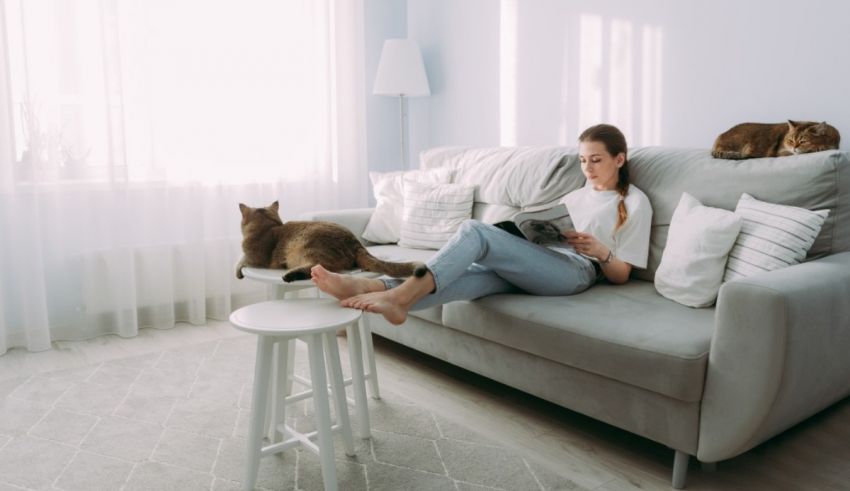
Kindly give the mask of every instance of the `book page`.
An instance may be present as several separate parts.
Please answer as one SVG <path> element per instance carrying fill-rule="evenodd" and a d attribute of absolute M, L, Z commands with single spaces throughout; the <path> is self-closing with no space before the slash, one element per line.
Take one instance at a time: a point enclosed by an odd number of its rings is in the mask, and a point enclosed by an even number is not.
<path fill-rule="evenodd" d="M 517 227 L 529 241 L 539 244 L 546 244 L 561 243 L 562 241 L 560 234 L 574 228 L 573 224 L 565 204 L 559 204 L 551 208 L 540 210 L 520 212 L 514 216 L 513 220 Z"/>

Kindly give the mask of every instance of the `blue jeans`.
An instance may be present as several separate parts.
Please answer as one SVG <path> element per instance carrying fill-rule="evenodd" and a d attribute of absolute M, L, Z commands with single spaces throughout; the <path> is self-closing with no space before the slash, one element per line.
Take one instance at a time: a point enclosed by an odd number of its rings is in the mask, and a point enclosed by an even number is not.
<path fill-rule="evenodd" d="M 454 236 L 425 264 L 433 275 L 436 285 L 435 291 L 418 301 L 410 310 L 418 310 L 458 300 L 470 300 L 493 294 L 523 292 L 535 295 L 552 296 L 570 295 L 582 292 L 595 283 L 596 273 L 591 261 L 581 255 L 567 251 L 557 252 L 506 232 L 493 226 L 474 220 L 466 220 Z M 387 289 L 393 288 L 403 283 L 402 279 L 382 279 Z"/>

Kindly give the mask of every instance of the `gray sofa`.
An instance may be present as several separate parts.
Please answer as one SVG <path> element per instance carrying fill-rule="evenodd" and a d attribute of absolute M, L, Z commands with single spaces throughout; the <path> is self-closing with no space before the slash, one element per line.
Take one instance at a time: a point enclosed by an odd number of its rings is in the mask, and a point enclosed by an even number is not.
<path fill-rule="evenodd" d="M 690 455 L 708 464 L 737 456 L 848 395 L 850 386 L 850 155 L 836 150 L 788 157 L 732 161 L 712 159 L 708 151 L 647 146 L 630 153 L 631 180 L 650 197 L 654 210 L 649 267 L 632 272 L 634 279 L 624 286 L 601 284 L 572 297 L 538 297 L 520 294 L 497 295 L 467 302 L 457 302 L 415 313 L 398 328 L 371 314 L 365 317 L 374 333 L 544 399 L 674 448 L 673 487 L 682 488 Z M 673 210 L 685 190 L 707 205 L 732 210 L 744 191 L 764 201 L 831 211 L 805 263 L 723 284 L 715 308 L 692 309 L 658 295 L 651 280 L 661 259 Z M 454 166 L 454 181 L 478 184 L 473 217 L 491 223 L 508 217 L 518 209 L 551 201 L 584 183 L 575 149 L 560 147 L 524 147 L 516 148 L 439 148 L 422 153 L 420 167 Z M 311 218 L 337 221 L 362 234 L 372 209 L 314 212 Z M 435 252 L 407 249 L 392 245 L 373 245 L 370 250 L 384 258 L 424 260 Z"/>

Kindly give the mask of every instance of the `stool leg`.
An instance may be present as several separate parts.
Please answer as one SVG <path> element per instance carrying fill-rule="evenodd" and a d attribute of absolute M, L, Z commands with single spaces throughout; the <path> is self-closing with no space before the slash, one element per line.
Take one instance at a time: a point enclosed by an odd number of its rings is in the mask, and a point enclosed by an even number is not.
<path fill-rule="evenodd" d="M 267 389 L 271 395 L 267 399 L 265 416 L 263 423 L 262 435 L 264 435 L 271 440 L 273 435 L 270 430 L 272 427 L 271 419 L 274 412 L 274 403 L 275 397 L 274 393 L 275 379 L 275 371 L 277 367 L 277 343 L 272 341 L 272 348 L 270 362 L 270 367 L 269 384 Z"/>
<path fill-rule="evenodd" d="M 277 443 L 283 440 L 286 436 L 277 430 L 278 423 L 285 422 L 285 397 L 290 394 L 290 387 L 288 387 L 289 374 L 283 371 L 283 367 L 289 367 L 291 362 L 288 352 L 290 344 L 295 342 L 289 338 L 274 342 L 269 389 L 269 408 L 265 422 L 264 432 L 271 443 Z"/>
<path fill-rule="evenodd" d="M 354 446 L 344 384 L 337 342 L 335 333 L 332 332 L 323 334 L 328 365 L 328 372 L 331 379 L 332 392 L 336 411 L 337 419 L 340 425 L 343 439 L 345 452 L 347 456 L 355 456 Z"/>
<path fill-rule="evenodd" d="M 337 482 L 334 455 L 326 377 L 321 334 L 312 334 L 307 338 L 310 361 L 310 367 L 317 426 L 320 459 L 323 479 L 326 491 L 337 489 Z"/>
<path fill-rule="evenodd" d="M 380 396 L 374 352 L 372 336 L 371 331 L 365 320 L 361 317 L 359 324 L 359 328 L 361 333 L 365 359 L 368 364 L 369 375 L 368 379 L 369 381 L 372 398 L 377 400 L 381 398 Z"/>
<path fill-rule="evenodd" d="M 262 437 L 268 394 L 269 380 L 273 341 L 270 337 L 258 335 L 252 402 L 252 412 L 247 447 L 247 459 L 244 484 L 246 490 L 253 490 L 256 482 L 262 446 Z"/>
<path fill-rule="evenodd" d="M 297 339 L 290 339 L 287 344 L 286 365 L 285 394 L 288 396 L 292 394 L 292 390 L 294 377 L 294 368 L 295 352 Z"/>
<path fill-rule="evenodd" d="M 360 430 L 360 438 L 367 439 L 371 437 L 371 433 L 364 379 L 364 361 L 362 358 L 361 335 L 357 323 L 353 323 L 346 327 L 349 346 L 349 351 L 352 379 L 352 384 L 356 406 L 357 417 Z"/>

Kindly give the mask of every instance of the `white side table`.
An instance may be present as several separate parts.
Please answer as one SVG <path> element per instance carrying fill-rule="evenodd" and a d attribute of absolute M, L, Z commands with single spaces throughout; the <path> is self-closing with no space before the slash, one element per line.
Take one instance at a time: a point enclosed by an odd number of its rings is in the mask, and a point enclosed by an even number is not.
<path fill-rule="evenodd" d="M 247 459 L 244 484 L 246 490 L 254 490 L 260 458 L 300 445 L 319 455 L 325 490 L 337 490 L 337 484 L 332 433 L 336 430 L 342 432 L 346 455 L 355 455 L 344 385 L 335 333 L 338 328 L 355 324 L 362 317 L 359 310 L 341 308 L 334 299 L 291 299 L 261 302 L 238 309 L 231 314 L 230 321 L 235 328 L 258 335 L 250 426 L 247 447 Z M 262 440 L 263 426 L 267 419 L 266 411 L 269 393 L 269 381 L 272 370 L 273 343 L 286 342 L 302 338 L 308 346 L 312 388 L 304 393 L 285 397 L 274 415 L 273 424 L 284 440 L 264 447 Z M 306 434 L 297 432 L 285 423 L 286 404 L 305 398 L 303 394 L 314 397 L 317 430 Z M 331 423 L 328 395 L 328 377 L 337 415 L 337 425 Z M 356 372 L 353 377 L 363 387 L 362 379 Z M 352 351 L 359 350 L 360 346 L 351 345 Z M 311 440 L 318 436 L 318 445 Z M 326 364 L 329 373 L 326 377 Z"/>
<path fill-rule="evenodd" d="M 352 377 L 343 380 L 345 385 L 353 385 L 354 400 L 350 402 L 355 406 L 361 438 L 371 438 L 371 433 L 365 389 L 361 384 L 367 380 L 372 398 L 380 399 L 378 380 L 371 331 L 361 319 L 357 326 L 353 324 L 346 326 Z M 276 413 L 276 408 L 282 405 L 282 398 L 290 394 L 292 390 L 292 381 L 296 380 L 303 385 L 310 386 L 312 382 L 294 374 L 294 338 L 286 343 L 286 355 L 282 355 L 280 344 L 276 342 L 273 347 L 271 384 L 273 397 L 269 401 L 269 415 L 273 417 Z M 242 267 L 243 277 L 266 283 L 269 287 L 269 297 L 273 299 L 284 299 L 287 293 L 317 287 L 309 280 L 302 280 L 286 283 L 281 279 L 287 270 Z M 277 441 L 278 436 L 273 425 L 266 424 L 267 435 L 271 441 Z M 365 277 L 378 277 L 377 273 L 355 271 L 351 273 Z M 280 370 L 281 360 L 285 363 L 285 373 Z M 362 377 L 353 377 L 355 373 L 362 374 Z"/>

